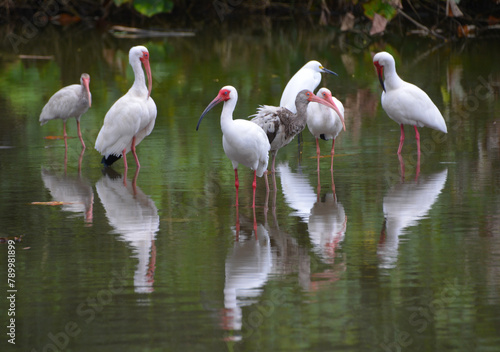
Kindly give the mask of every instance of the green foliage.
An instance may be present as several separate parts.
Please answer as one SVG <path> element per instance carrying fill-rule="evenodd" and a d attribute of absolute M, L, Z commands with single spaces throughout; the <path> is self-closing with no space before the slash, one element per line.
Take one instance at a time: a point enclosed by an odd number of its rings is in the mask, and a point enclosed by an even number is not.
<path fill-rule="evenodd" d="M 372 19 L 376 13 L 384 17 L 389 21 L 397 14 L 397 9 L 390 4 L 387 0 L 371 0 L 363 4 L 364 13 L 368 18 Z"/>
<path fill-rule="evenodd" d="M 144 15 L 150 17 L 157 14 L 162 13 L 168 13 L 172 11 L 174 4 L 172 0 L 114 0 L 114 2 L 117 6 L 121 6 L 125 3 L 132 3 L 135 10 Z"/>

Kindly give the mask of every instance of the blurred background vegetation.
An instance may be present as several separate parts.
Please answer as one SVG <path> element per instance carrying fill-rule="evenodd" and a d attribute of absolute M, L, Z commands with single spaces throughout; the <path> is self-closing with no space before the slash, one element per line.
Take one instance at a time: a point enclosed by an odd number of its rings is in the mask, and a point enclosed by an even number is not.
<path fill-rule="evenodd" d="M 257 0 L 251 1 L 233 0 L 77 0 L 0 0 L 0 22 L 5 23 L 18 22 L 25 18 L 41 23 L 49 21 L 63 25 L 81 21 L 87 21 L 98 26 L 123 25 L 145 28 L 182 28 L 199 29 L 213 22 L 236 22 L 241 23 L 242 19 L 265 17 L 280 20 L 307 20 L 319 25 L 339 27 L 344 31 L 356 31 L 374 35 L 388 31 L 411 31 L 421 35 L 442 38 L 472 37 L 499 32 L 500 28 L 500 1 L 496 0 L 307 0 Z"/>

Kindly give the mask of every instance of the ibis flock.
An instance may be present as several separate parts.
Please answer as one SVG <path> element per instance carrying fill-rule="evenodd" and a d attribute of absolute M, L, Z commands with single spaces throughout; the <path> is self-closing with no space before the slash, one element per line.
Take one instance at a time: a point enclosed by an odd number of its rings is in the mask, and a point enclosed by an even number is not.
<path fill-rule="evenodd" d="M 275 160 L 278 150 L 287 145 L 307 127 L 316 140 L 316 151 L 318 159 L 318 173 L 320 153 L 319 140 L 332 140 L 330 168 L 333 172 L 334 145 L 336 137 L 345 129 L 344 108 L 341 102 L 333 96 L 330 90 L 324 87 L 313 93 L 320 83 L 323 73 L 338 75 L 315 60 L 308 62 L 290 79 L 283 92 L 279 106 L 261 105 L 249 119 L 232 119 L 238 98 L 237 88 L 228 85 L 221 88 L 217 95 L 200 116 L 196 129 L 197 131 L 204 117 L 216 104 L 223 103 L 220 121 L 222 133 L 222 143 L 225 154 L 231 160 L 235 175 L 236 203 L 238 207 L 238 165 L 242 164 L 254 171 L 252 208 L 255 208 L 256 177 L 265 176 L 267 191 L 269 186 L 267 179 L 269 152 L 272 157 L 271 172 L 275 173 Z M 136 146 L 153 131 L 157 114 L 157 108 L 151 95 L 152 81 L 148 49 L 143 46 L 135 46 L 129 50 L 129 62 L 134 72 L 135 80 L 128 92 L 114 103 L 105 115 L 102 127 L 95 142 L 95 149 L 103 156 L 101 162 L 107 168 L 122 157 L 126 174 L 128 167 L 126 155 L 131 150 L 138 171 L 140 167 Z M 414 126 L 417 143 L 417 154 L 420 159 L 420 137 L 417 127 L 429 127 L 447 134 L 446 124 L 439 110 L 424 91 L 412 84 L 404 81 L 397 75 L 394 57 L 386 52 L 379 52 L 372 58 L 382 89 L 381 104 L 388 116 L 400 125 L 401 135 L 397 155 L 401 154 L 404 141 L 404 124 Z M 41 126 L 52 119 L 63 119 L 63 137 L 67 148 L 66 120 L 76 118 L 78 134 L 84 152 L 86 147 L 81 134 L 80 117 L 91 107 L 90 76 L 84 72 L 80 79 L 80 85 L 76 84 L 62 88 L 51 97 L 40 113 Z"/>

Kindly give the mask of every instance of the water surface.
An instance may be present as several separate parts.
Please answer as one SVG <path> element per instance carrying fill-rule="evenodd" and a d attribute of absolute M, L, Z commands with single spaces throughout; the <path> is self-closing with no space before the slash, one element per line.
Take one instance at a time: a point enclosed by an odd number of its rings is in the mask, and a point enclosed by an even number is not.
<path fill-rule="evenodd" d="M 495 350 L 500 343 L 500 273 L 499 130 L 499 48 L 486 41 L 442 44 L 414 37 L 392 38 L 371 43 L 327 29 L 298 29 L 267 23 L 268 30 L 225 31 L 225 26 L 190 37 L 158 39 L 125 39 L 81 26 L 63 29 L 49 25 L 16 54 L 6 43 L 2 48 L 0 95 L 0 201 L 1 237 L 22 237 L 16 245 L 16 343 L 22 350 L 51 351 L 323 351 L 342 350 L 379 351 Z M 223 85 L 232 84 L 240 94 L 235 117 L 246 118 L 261 104 L 277 104 L 287 80 L 309 59 L 316 59 L 340 75 L 325 77 L 322 82 L 344 103 L 347 130 L 336 139 L 333 175 L 330 171 L 330 142 L 321 142 L 320 174 L 316 174 L 315 140 L 306 129 L 300 147 L 295 141 L 278 153 L 276 183 L 268 196 L 262 179 L 258 180 L 256 212 L 251 209 L 252 171 L 240 167 L 240 208 L 235 209 L 234 172 L 222 149 L 218 107 L 208 114 L 197 132 L 194 128 L 201 113 Z M 136 176 L 133 159 L 125 176 L 122 161 L 104 172 L 93 146 L 107 109 L 131 86 L 134 76 L 128 64 L 128 49 L 137 43 L 147 45 L 151 55 L 153 94 L 159 111 L 154 132 L 137 147 L 142 168 Z M 386 116 L 379 103 L 381 91 L 369 53 L 382 50 L 393 52 L 400 76 L 424 89 L 442 112 L 448 126 L 448 135 L 421 128 L 422 156 L 418 169 L 414 131 L 408 126 L 401 162 L 396 155 L 400 127 Z M 93 106 L 82 118 L 83 137 L 88 147 L 82 156 L 79 138 L 69 139 L 66 160 L 63 140 L 44 137 L 62 135 L 62 123 L 54 120 L 40 128 L 37 117 L 49 97 L 62 86 L 77 83 L 82 71 L 90 74 Z M 54 59 L 21 59 L 17 54 L 50 56 Z M 70 119 L 67 133 L 76 137 L 76 123 Z M 2 321 L 7 324 L 6 303 L 1 308 Z M 2 255 L 1 268 L 7 268 L 6 255 Z M 56 201 L 61 205 L 31 204 Z"/>

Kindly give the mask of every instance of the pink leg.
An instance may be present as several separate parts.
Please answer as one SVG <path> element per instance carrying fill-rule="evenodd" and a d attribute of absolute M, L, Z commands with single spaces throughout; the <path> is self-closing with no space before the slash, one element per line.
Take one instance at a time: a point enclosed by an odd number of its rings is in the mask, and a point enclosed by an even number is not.
<path fill-rule="evenodd" d="M 256 214 L 255 207 L 253 207 L 253 227 L 254 231 L 255 239 L 258 240 L 257 229 Z"/>
<path fill-rule="evenodd" d="M 266 186 L 266 191 L 268 194 L 270 190 L 268 178 L 268 172 L 267 169 L 264 173 L 264 175 Z"/>
<path fill-rule="evenodd" d="M 272 166 L 271 170 L 274 175 L 275 172 L 275 162 L 277 151 L 271 151 L 272 157 Z"/>
<path fill-rule="evenodd" d="M 334 153 L 334 149 L 335 139 L 332 140 L 331 156 L 331 172 L 333 172 L 333 165 Z"/>
<path fill-rule="evenodd" d="M 319 204 L 320 200 L 321 183 L 320 180 L 320 174 L 318 171 L 317 180 L 317 201 Z M 318 160 L 318 168 L 319 166 L 319 158 Z"/>
<path fill-rule="evenodd" d="M 126 150 L 125 148 L 122 152 L 122 156 L 124 161 L 124 165 L 125 171 L 128 170 L 128 166 L 126 156 Z"/>
<path fill-rule="evenodd" d="M 83 147 L 79 157 L 78 166 L 78 174 L 81 175 L 81 169 L 83 157 L 85 151 L 85 147 L 84 149 Z"/>
<path fill-rule="evenodd" d="M 239 184 L 237 168 L 234 169 L 235 173 L 235 180 L 236 196 L 236 207 L 240 206 L 239 205 L 238 200 L 238 194 Z"/>
<path fill-rule="evenodd" d="M 65 140 L 67 138 L 66 127 L 66 120 L 63 120 L 63 136 Z"/>
<path fill-rule="evenodd" d="M 237 206 L 236 209 L 236 241 L 238 241 L 239 240 L 240 228 L 239 211 Z"/>
<path fill-rule="evenodd" d="M 80 126 L 80 122 L 78 118 L 77 120 L 77 129 L 79 138 L 82 145 L 83 150 L 84 149 L 86 148 L 85 144 L 83 140 Z"/>
<path fill-rule="evenodd" d="M 398 155 L 398 157 L 400 165 L 401 182 L 405 181 L 404 180 L 405 174 L 405 168 L 404 161 L 401 155 Z"/>
<path fill-rule="evenodd" d="M 65 146 L 66 150 L 68 146 L 67 144 L 67 140 L 66 125 L 66 120 L 64 120 L 63 123 L 63 135 Z"/>
<path fill-rule="evenodd" d="M 125 148 L 122 152 L 122 156 L 124 161 L 124 168 L 123 183 L 126 188 L 127 185 L 127 176 L 128 166 L 126 156 L 126 150 Z"/>
<path fill-rule="evenodd" d="M 418 126 L 414 126 L 416 137 L 418 153 L 418 157 L 420 157 L 420 138 L 419 133 L 417 127 Z"/>
<path fill-rule="evenodd" d="M 254 179 L 252 183 L 253 195 L 253 201 L 252 206 L 255 210 L 255 201 L 256 185 L 256 171 L 254 171 Z"/>
<path fill-rule="evenodd" d="M 320 170 L 320 153 L 319 140 L 320 139 L 316 138 L 316 145 L 317 161 L 317 172 L 319 176 Z"/>
<path fill-rule="evenodd" d="M 400 142 L 397 154 L 401 154 L 402 149 L 404 141 L 404 126 L 405 125 L 401 124 L 401 133 Z"/>
<path fill-rule="evenodd" d="M 135 142 L 136 140 L 135 135 L 132 140 L 131 146 L 131 150 L 135 160 L 138 169 L 140 168 L 140 164 L 136 153 Z"/>

